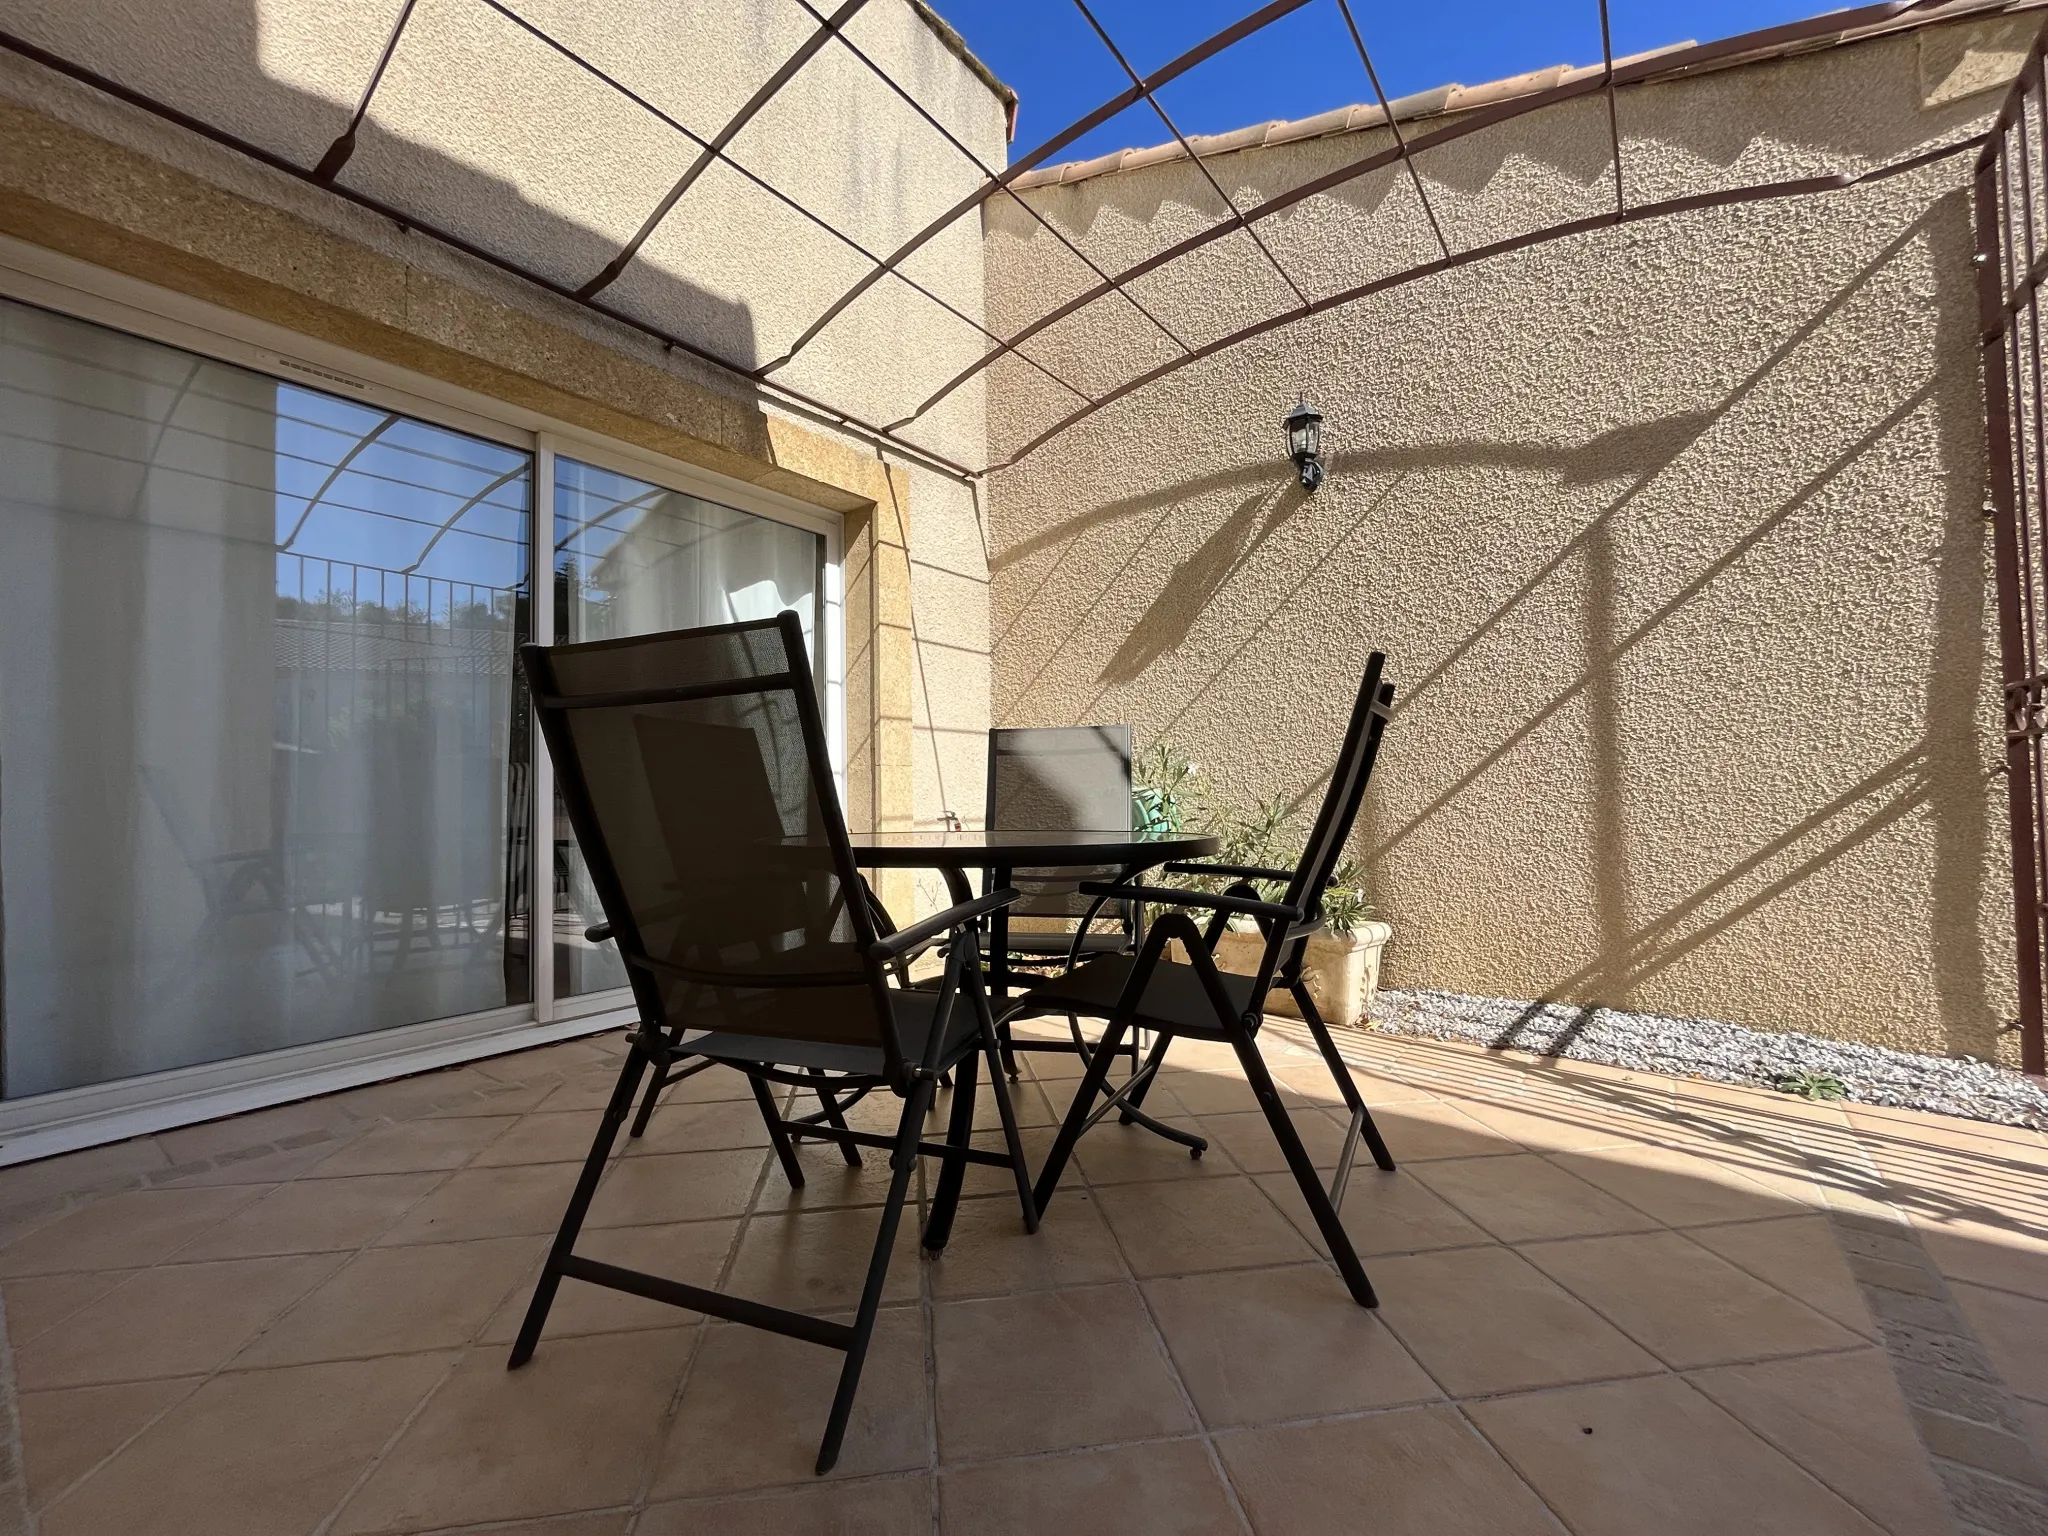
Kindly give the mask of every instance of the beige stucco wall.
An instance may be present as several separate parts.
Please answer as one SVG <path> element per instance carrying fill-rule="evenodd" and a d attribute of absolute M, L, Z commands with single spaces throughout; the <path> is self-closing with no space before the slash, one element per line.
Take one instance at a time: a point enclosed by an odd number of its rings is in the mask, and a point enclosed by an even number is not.
<path fill-rule="evenodd" d="M 1232 798 L 1318 795 L 1365 652 L 1384 648 L 1400 698 L 1356 841 L 1395 936 L 1389 982 L 1512 997 L 1557 996 L 1940 1051 L 1992 1054 L 2012 1005 L 2010 928 L 1965 158 L 1855 190 L 1589 234 L 1411 285 L 1230 350 L 1134 394 L 990 481 L 998 723 L 1124 720 L 1181 746 Z M 1623 91 L 1620 106 L 1631 200 L 1880 162 L 1971 131 L 2000 100 L 1957 84 L 1963 34 L 1950 27 Z M 1453 248 L 1609 205 L 1605 106 L 1596 98 L 1502 126 L 1423 158 L 1423 175 Z M 1405 176 L 1389 169 L 1261 225 L 1275 252 L 1312 296 L 1427 258 L 1431 240 Z M 1112 270 L 1213 220 L 1213 195 L 1182 162 L 1033 191 L 1032 201 Z M 1139 287 L 1193 344 L 1273 311 L 1282 289 L 1240 235 Z M 996 206 L 989 216 L 990 310 L 1008 329 L 1077 291 L 1074 267 L 1025 218 Z M 1127 308 L 1101 305 L 1047 333 L 1041 356 L 1103 384 L 1168 353 Z M 1383 143 L 1377 132 L 1218 157 L 1210 167 L 1245 205 Z M 1325 410 L 1328 481 L 1312 499 L 1295 486 L 1277 423 L 1300 389 Z M 1037 432 L 1058 404 L 1007 363 L 995 373 L 991 429 L 999 452 Z"/>
<path fill-rule="evenodd" d="M 910 462 L 884 462 L 869 443 L 763 398 L 743 383 L 346 203 L 9 55 L 0 58 L 0 231 L 803 499 L 847 518 L 849 813 L 857 824 L 937 823 L 954 779 L 955 739 L 987 728 L 986 564 L 974 488 Z M 599 270 L 693 159 L 696 148 L 485 8 L 457 0 L 419 0 L 341 180 L 564 281 L 581 282 Z M 0 26 L 310 167 L 348 122 L 400 0 L 0 0 Z M 866 267 L 863 260 L 722 167 L 713 167 L 661 225 L 605 300 L 749 367 L 775 357 Z M 873 249 L 888 250 L 975 184 L 979 173 L 839 45 L 820 51 L 731 147 L 747 166 Z M 796 6 L 671 0 L 629 8 L 539 0 L 520 12 L 701 135 L 711 136 L 815 25 Z M 777 377 L 874 422 L 906 416 L 921 387 L 980 354 L 977 332 L 901 283 L 880 282 Z M 846 34 L 989 164 L 1005 158 L 1004 106 L 901 0 L 874 0 Z M 971 218 L 931 243 L 909 266 L 919 282 L 971 317 L 983 313 L 982 233 Z M 977 385 L 917 426 L 916 441 L 965 465 L 985 462 L 985 396 Z"/>

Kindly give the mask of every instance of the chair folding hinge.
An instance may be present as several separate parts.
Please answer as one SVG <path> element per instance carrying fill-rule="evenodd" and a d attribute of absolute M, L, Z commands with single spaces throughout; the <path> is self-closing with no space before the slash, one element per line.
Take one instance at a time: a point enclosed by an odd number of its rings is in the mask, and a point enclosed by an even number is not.
<path fill-rule="evenodd" d="M 627 1032 L 624 1038 L 628 1044 L 645 1052 L 659 1070 L 665 1070 L 672 1058 L 671 1047 L 659 1028 L 644 1023 Z"/>

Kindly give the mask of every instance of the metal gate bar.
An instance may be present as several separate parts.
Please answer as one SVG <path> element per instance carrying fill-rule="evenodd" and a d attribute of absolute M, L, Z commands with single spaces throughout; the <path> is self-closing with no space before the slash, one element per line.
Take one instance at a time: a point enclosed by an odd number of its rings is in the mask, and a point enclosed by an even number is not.
<path fill-rule="evenodd" d="M 2048 422 L 2044 402 L 2040 292 L 2048 261 L 2048 74 L 2044 74 L 2044 33 L 2032 49 L 1975 165 L 1975 229 L 1999 626 L 2022 1064 L 2027 1073 L 2043 1073 L 2043 914 L 2048 885 L 2048 755 L 2043 749 L 2048 682 L 2042 663 L 2048 607 Z"/>

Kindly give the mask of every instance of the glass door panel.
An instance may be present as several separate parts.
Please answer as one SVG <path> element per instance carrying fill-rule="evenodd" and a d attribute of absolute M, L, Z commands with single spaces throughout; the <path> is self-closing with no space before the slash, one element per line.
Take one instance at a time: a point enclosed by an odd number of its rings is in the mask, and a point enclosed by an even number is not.
<path fill-rule="evenodd" d="M 815 672 L 822 677 L 820 644 L 825 547 L 821 535 L 663 488 L 629 476 L 558 455 L 554 505 L 555 639 L 567 643 L 769 617 L 788 609 L 800 615 Z M 601 911 L 558 798 L 554 858 L 556 995 L 564 997 L 621 987 L 627 978 L 611 944 L 592 945 L 583 930 L 601 920 Z"/>
<path fill-rule="evenodd" d="M 515 648 L 526 629 L 532 458 L 525 452 L 11 302 L 0 301 L 0 875 L 1 1090 L 11 1098 L 528 1001 L 526 712 L 516 679 Z"/>

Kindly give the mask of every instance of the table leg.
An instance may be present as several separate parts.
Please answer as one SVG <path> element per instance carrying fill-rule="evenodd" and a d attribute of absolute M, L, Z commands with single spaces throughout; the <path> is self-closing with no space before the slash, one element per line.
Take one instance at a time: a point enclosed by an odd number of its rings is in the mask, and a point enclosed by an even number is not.
<path fill-rule="evenodd" d="M 998 1013 L 1007 999 L 1009 975 L 1008 960 L 1008 908 L 1000 908 L 990 915 L 990 963 L 985 977 L 993 1005 Z M 996 866 L 992 874 L 992 889 L 1001 889 L 1009 884 L 1013 873 L 1010 867 Z"/>

